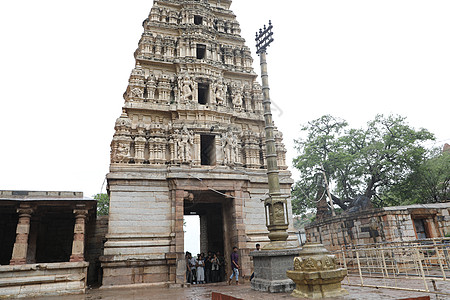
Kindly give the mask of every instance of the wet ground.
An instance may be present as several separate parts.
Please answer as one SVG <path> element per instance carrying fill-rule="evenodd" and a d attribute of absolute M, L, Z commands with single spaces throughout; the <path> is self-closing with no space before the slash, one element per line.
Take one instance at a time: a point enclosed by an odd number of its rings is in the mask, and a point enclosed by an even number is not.
<path fill-rule="evenodd" d="M 202 300 L 211 299 L 212 292 L 216 292 L 246 300 L 250 300 L 254 299 L 261 300 L 290 299 L 299 299 L 293 297 L 288 294 L 272 294 L 253 291 L 249 283 L 242 284 L 238 286 L 234 285 L 229 286 L 224 283 L 216 284 L 196 285 L 186 288 L 136 287 L 107 288 L 99 289 L 92 289 L 88 290 L 86 295 L 61 296 L 55 297 L 46 297 L 32 298 L 30 299 L 49 300 L 55 300 L 59 299 L 70 300 L 143 300 L 152 299 L 175 300 Z M 401 299 L 425 296 L 430 296 L 430 299 L 450 299 L 450 296 L 446 296 L 417 292 L 399 290 L 359 287 L 343 285 L 343 287 L 349 291 L 349 296 L 338 298 L 328 298 L 328 299 L 357 300 L 362 299 L 367 300 L 394 299 Z"/>

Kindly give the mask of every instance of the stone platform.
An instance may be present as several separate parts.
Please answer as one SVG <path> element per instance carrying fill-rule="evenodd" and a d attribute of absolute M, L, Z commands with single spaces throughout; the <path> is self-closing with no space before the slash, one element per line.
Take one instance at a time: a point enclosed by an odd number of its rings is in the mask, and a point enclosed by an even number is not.
<path fill-rule="evenodd" d="M 167 288 L 155 287 L 139 288 L 134 287 L 98 289 L 89 290 L 86 295 L 72 295 L 64 296 L 63 300 L 93 300 L 97 299 L 112 300 L 120 300 L 127 299 L 138 300 L 159 299 L 182 300 L 211 300 L 212 292 L 216 292 L 240 299 L 251 300 L 268 300 L 291 299 L 289 300 L 299 299 L 291 296 L 290 293 L 276 293 L 278 294 L 260 292 L 252 290 L 249 282 L 237 286 L 235 285 L 229 286 L 225 283 L 200 285 L 191 286 L 191 288 Z M 432 294 L 408 291 L 369 288 L 349 286 L 344 287 L 349 291 L 350 295 L 338 298 L 327 298 L 327 300 L 337 299 L 350 300 L 386 300 L 412 298 L 427 296 L 431 295 L 432 299 L 444 300 L 446 296 L 436 296 Z M 31 298 L 37 300 L 58 300 L 62 297 L 40 297 L 42 298 Z M 443 282 L 440 284 L 450 285 L 450 283 Z"/>
<path fill-rule="evenodd" d="M 292 292 L 295 287 L 295 283 L 287 277 L 286 272 L 288 270 L 293 270 L 293 262 L 295 257 L 299 255 L 300 248 L 284 250 L 270 250 L 254 251 L 249 255 L 253 256 L 255 278 L 251 282 L 252 289 L 258 291 L 276 293 Z"/>
<path fill-rule="evenodd" d="M 9 298 L 13 299 L 39 296 L 58 295 L 58 297 L 69 294 L 85 294 L 86 286 L 88 262 L 65 262 L 63 263 L 47 263 L 6 266 L 0 266 L 0 299 L 5 299 Z"/>

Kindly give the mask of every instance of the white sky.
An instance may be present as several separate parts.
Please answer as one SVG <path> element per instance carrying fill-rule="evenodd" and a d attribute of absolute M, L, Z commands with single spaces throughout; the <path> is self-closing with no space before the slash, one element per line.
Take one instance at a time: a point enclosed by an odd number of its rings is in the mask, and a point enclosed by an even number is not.
<path fill-rule="evenodd" d="M 187 216 L 184 216 L 185 225 L 184 228 L 185 233 L 184 234 L 184 252 L 189 251 L 194 256 L 200 253 L 200 219 L 198 215 L 191 215 Z"/>
<path fill-rule="evenodd" d="M 0 25 L 1 31 L 0 64 L 1 103 L 0 110 L 0 189 L 57 190 L 83 191 L 87 197 L 99 192 L 109 165 L 109 145 L 112 138 L 115 119 L 119 117 L 130 72 L 134 66 L 133 54 L 143 30 L 142 21 L 147 17 L 152 5 L 150 0 L 121 1 L 91 0 L 0 1 Z M 396 113 L 406 116 L 412 126 L 426 128 L 435 133 L 440 145 L 450 141 L 449 125 L 450 97 L 450 1 L 446 0 L 329 0 L 280 1 L 257 0 L 235 0 L 232 7 L 241 24 L 242 34 L 254 53 L 254 32 L 271 18 L 274 24 L 275 41 L 269 50 L 269 75 L 272 99 L 283 112 L 275 115 L 276 124 L 284 132 L 289 163 L 295 155 L 293 139 L 298 138 L 300 125 L 324 114 L 330 114 L 346 119 L 353 126 L 362 126 L 378 113 Z M 256 72 L 259 72 L 258 57 L 254 54 Z"/>

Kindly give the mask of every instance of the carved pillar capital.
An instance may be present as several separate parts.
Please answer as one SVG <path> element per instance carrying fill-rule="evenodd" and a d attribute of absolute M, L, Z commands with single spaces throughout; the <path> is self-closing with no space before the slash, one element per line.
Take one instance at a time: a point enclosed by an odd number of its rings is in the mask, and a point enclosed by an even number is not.
<path fill-rule="evenodd" d="M 88 210 L 86 209 L 74 209 L 73 212 L 75 216 L 76 219 L 86 219 L 88 214 Z"/>

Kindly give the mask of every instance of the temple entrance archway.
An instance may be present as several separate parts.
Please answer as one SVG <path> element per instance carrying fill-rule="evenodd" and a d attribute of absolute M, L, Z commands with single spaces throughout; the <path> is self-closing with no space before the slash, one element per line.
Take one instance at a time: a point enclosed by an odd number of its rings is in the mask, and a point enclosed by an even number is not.
<path fill-rule="evenodd" d="M 199 217 L 200 223 L 199 237 L 200 243 L 200 253 L 208 254 L 208 252 L 219 253 L 224 257 L 226 263 L 221 278 L 223 281 L 228 271 L 230 250 L 234 234 L 233 232 L 232 215 L 233 199 L 217 192 L 211 191 L 192 191 L 193 198 L 188 200 L 184 200 L 184 216 L 191 216 L 195 215 Z M 185 248 L 185 251 L 190 251 L 194 256 L 198 253 L 193 253 L 188 249 Z"/>

